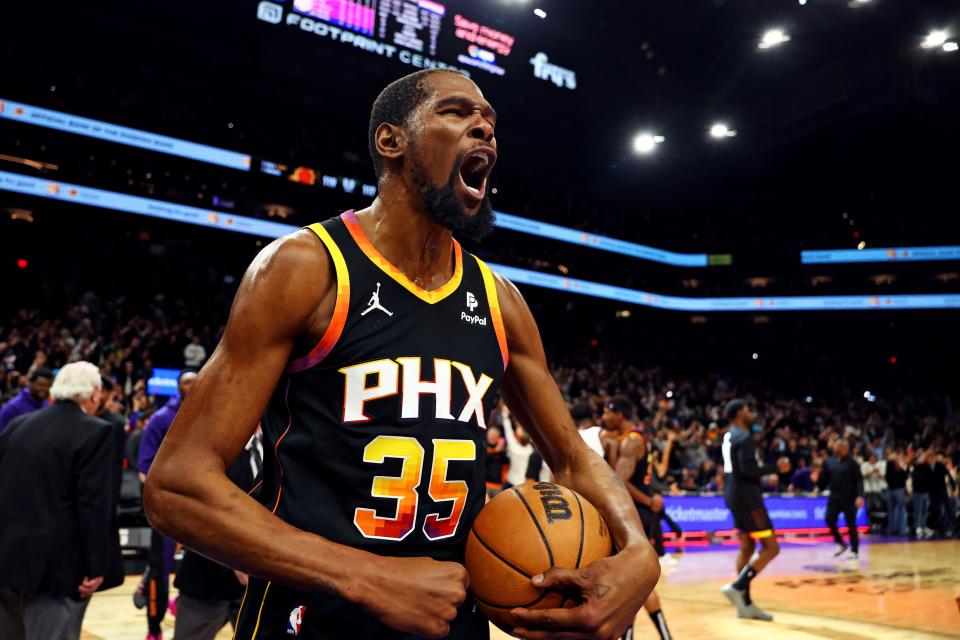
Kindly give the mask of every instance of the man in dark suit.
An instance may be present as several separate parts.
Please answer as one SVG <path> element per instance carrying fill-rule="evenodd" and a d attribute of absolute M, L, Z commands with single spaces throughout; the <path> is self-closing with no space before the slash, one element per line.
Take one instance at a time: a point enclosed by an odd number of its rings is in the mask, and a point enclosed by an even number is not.
<path fill-rule="evenodd" d="M 63 366 L 50 389 L 55 402 L 52 406 L 12 420 L 0 438 L 0 559 L 0 635 L 3 639 L 78 640 L 83 617 L 91 596 L 103 583 L 110 546 L 112 514 L 115 509 L 112 486 L 114 449 L 113 434 L 108 425 L 92 415 L 100 402 L 101 384 L 98 367 L 84 361 Z"/>
<path fill-rule="evenodd" d="M 834 455 L 824 462 L 818 480 L 818 488 L 822 491 L 828 488 L 830 492 L 826 510 L 826 521 L 838 546 L 835 557 L 841 558 L 849 548 L 838 531 L 838 515 L 843 513 L 850 540 L 850 560 L 858 560 L 859 539 L 856 522 L 857 511 L 864 506 L 864 485 L 860 465 L 849 454 L 849 442 L 841 438 L 834 445 Z"/>

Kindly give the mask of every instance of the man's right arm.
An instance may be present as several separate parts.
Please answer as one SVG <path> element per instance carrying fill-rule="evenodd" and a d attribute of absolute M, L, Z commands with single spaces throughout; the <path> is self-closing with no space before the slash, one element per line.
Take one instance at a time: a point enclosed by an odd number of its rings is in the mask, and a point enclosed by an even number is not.
<path fill-rule="evenodd" d="M 341 545 L 287 524 L 233 484 L 226 475 L 226 468 L 239 456 L 253 433 L 301 335 L 316 342 L 331 319 L 336 299 L 336 282 L 331 259 L 312 232 L 302 231 L 272 243 L 254 261 L 241 282 L 222 341 L 199 374 L 163 442 L 147 478 L 144 496 L 146 510 L 152 524 L 161 532 L 227 567 L 306 591 L 324 591 L 356 603 L 393 628 L 431 637 L 445 636 L 459 604 L 465 598 L 466 572 L 461 565 L 424 558 L 386 558 Z"/>
<path fill-rule="evenodd" d="M 633 500 L 649 508 L 653 507 L 653 498 L 645 494 L 630 481 L 635 471 L 637 458 L 645 454 L 645 442 L 639 438 L 628 437 L 621 443 L 619 453 L 615 467 L 616 473 L 623 482 Z"/>

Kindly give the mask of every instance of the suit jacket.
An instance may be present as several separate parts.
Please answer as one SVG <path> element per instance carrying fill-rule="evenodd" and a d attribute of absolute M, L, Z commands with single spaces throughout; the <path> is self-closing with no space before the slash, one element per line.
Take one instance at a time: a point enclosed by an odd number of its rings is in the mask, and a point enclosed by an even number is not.
<path fill-rule="evenodd" d="M 38 594 L 79 597 L 77 589 L 84 577 L 103 576 L 107 570 L 110 539 L 117 531 L 110 526 L 116 507 L 113 497 L 114 435 L 105 421 L 86 414 L 74 401 L 58 401 L 52 406 L 17 418 L 11 422 L 0 437 L 0 587 L 11 588 L 28 597 Z"/>
<path fill-rule="evenodd" d="M 119 535 L 119 512 L 118 508 L 124 469 L 124 460 L 126 440 L 125 421 L 121 415 L 111 412 L 106 412 L 98 416 L 110 426 L 113 439 L 113 456 L 112 505 L 111 532 L 108 543 L 107 562 L 107 567 L 104 574 L 104 581 L 97 591 L 103 591 L 121 585 L 125 579 L 125 574 Z"/>

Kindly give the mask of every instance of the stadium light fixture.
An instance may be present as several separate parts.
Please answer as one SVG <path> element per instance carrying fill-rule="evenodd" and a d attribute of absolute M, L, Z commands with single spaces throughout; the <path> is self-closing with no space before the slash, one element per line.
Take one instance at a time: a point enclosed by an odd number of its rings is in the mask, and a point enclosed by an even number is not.
<path fill-rule="evenodd" d="M 665 137 L 661 135 L 657 135 L 647 132 L 642 132 L 633 138 L 633 148 L 635 152 L 641 155 L 648 155 L 654 152 L 659 144 L 661 144 L 665 141 Z"/>
<path fill-rule="evenodd" d="M 921 44 L 921 48 L 929 49 L 943 47 L 947 42 L 949 35 L 947 31 L 943 30 L 932 30 L 925 38 Z"/>
<path fill-rule="evenodd" d="M 945 42 L 942 46 L 943 52 L 956 52 L 960 47 L 957 42 Z"/>
<path fill-rule="evenodd" d="M 730 129 L 728 125 L 721 122 L 717 122 L 712 125 L 710 129 L 710 136 L 715 139 L 721 140 L 722 139 L 736 136 L 737 134 L 736 130 Z"/>
<path fill-rule="evenodd" d="M 791 38 L 782 28 L 774 28 L 766 31 L 763 35 L 758 45 L 759 49 L 764 50 L 779 46 L 791 40 Z"/>
<path fill-rule="evenodd" d="M 547 14 L 544 10 L 539 8 L 535 8 L 533 12 L 536 16 L 542 19 L 546 18 Z"/>

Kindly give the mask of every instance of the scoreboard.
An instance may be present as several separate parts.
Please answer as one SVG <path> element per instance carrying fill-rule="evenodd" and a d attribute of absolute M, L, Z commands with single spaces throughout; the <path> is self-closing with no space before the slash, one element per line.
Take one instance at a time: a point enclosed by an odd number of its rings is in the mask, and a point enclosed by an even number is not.
<path fill-rule="evenodd" d="M 431 0 L 264 0 L 258 4 L 257 17 L 260 21 L 281 28 L 313 35 L 325 41 L 324 45 L 348 48 L 358 55 L 371 55 L 416 68 L 445 68 L 459 71 L 468 76 L 478 74 L 502 77 L 508 75 L 545 81 L 560 89 L 573 90 L 577 85 L 575 71 L 552 61 L 548 53 L 524 44 L 523 39 L 501 27 L 496 28 L 471 10 L 471 3 L 464 1 L 442 3 Z"/>

